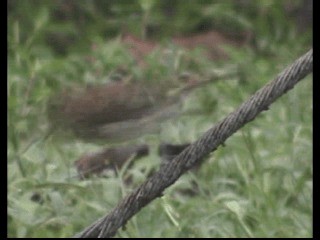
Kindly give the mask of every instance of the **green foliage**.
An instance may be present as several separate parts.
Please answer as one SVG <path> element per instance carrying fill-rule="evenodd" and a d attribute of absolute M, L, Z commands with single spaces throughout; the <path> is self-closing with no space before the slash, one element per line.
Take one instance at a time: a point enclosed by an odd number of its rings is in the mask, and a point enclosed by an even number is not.
<path fill-rule="evenodd" d="M 180 0 L 146 1 L 118 0 L 98 1 L 72 0 L 64 1 L 30 0 L 18 1 L 10 0 L 8 4 L 8 167 L 8 237 L 70 237 L 110 210 L 135 187 L 160 163 L 156 148 L 160 141 L 180 143 L 193 141 L 216 122 L 223 118 L 295 59 L 310 48 L 312 31 L 298 33 L 293 20 L 283 12 L 288 1 L 202 1 Z M 312 231 L 312 83 L 310 75 L 257 118 L 238 132 L 204 162 L 205 166 L 196 173 L 187 173 L 165 192 L 165 197 L 152 202 L 128 222 L 125 230 L 120 230 L 117 237 L 312 237 Z M 62 89 L 79 85 L 87 85 L 107 82 L 114 78 L 118 69 L 126 69 L 131 79 L 165 83 L 187 73 L 209 78 L 217 69 L 224 72 L 233 71 L 235 66 L 238 72 L 236 76 L 210 84 L 192 93 L 186 100 L 182 108 L 185 113 L 180 117 L 163 123 L 160 134 L 144 136 L 134 142 L 148 142 L 152 147 L 151 154 L 135 163 L 134 168 L 110 178 L 94 178 L 83 181 L 77 179 L 73 161 L 85 152 L 98 150 L 99 146 L 64 137 L 58 138 L 48 134 L 50 127 L 47 120 L 47 106 L 49 97 Z M 203 51 L 199 48 L 189 51 L 170 44 L 167 40 L 169 36 L 197 33 L 212 28 L 219 29 L 235 36 L 241 31 L 249 31 L 254 36 L 251 40 L 253 47 L 225 48 L 231 58 L 225 62 L 212 62 L 203 57 Z M 125 32 L 131 32 L 142 38 L 153 38 L 161 41 L 167 52 L 157 50 L 146 56 L 147 66 L 143 69 L 138 66 L 119 36 Z M 123 182 L 127 173 L 132 175 L 134 184 L 126 187 Z M 195 182 L 197 186 L 197 194 L 191 196 L 182 192 L 194 187 Z M 296 7 L 304 1 L 296 1 Z"/>

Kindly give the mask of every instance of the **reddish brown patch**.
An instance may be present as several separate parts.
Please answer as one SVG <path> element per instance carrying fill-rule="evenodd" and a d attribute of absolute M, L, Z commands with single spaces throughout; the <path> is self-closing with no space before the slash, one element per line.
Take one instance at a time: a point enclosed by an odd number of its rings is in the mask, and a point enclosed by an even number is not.
<path fill-rule="evenodd" d="M 227 36 L 219 32 L 215 31 L 208 31 L 210 32 L 202 33 L 186 37 L 181 36 L 171 38 L 172 42 L 178 46 L 183 47 L 187 49 L 193 49 L 197 47 L 201 47 L 206 50 L 206 54 L 209 59 L 214 60 L 227 59 L 228 57 L 227 53 L 223 50 L 223 46 L 226 45 L 238 47 L 244 44 L 246 41 L 240 41 L 233 38 Z M 140 66 L 145 66 L 144 56 L 151 53 L 155 48 L 162 48 L 158 42 L 148 40 L 144 40 L 137 37 L 131 34 L 125 34 L 122 38 L 122 42 L 128 45 L 130 51 L 132 55 L 136 60 Z"/>

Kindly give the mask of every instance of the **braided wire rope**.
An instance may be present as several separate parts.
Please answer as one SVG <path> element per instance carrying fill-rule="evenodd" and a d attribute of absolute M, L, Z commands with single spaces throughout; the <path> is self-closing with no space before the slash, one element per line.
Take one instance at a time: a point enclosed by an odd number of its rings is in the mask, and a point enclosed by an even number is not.
<path fill-rule="evenodd" d="M 246 124 L 254 119 L 261 112 L 267 110 L 270 105 L 278 98 L 294 87 L 298 82 L 313 71 L 313 49 L 310 50 L 285 69 L 272 81 L 267 84 L 259 90 L 246 101 L 241 104 L 238 108 L 210 129 L 169 163 L 161 166 L 160 169 L 120 202 L 110 213 L 96 221 L 79 233 L 74 236 L 82 238 L 97 237 L 110 237 L 114 236 L 119 228 L 125 225 L 127 221 L 145 206 L 158 197 L 162 196 L 163 191 L 172 184 L 183 174 L 191 168 L 197 163 L 201 162 L 208 154 L 216 150 L 218 146 L 224 143 L 226 139 Z"/>

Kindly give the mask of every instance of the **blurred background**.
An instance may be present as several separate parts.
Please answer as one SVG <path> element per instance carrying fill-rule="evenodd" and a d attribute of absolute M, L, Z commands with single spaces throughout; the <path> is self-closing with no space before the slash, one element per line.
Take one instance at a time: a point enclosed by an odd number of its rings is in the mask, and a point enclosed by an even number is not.
<path fill-rule="evenodd" d="M 116 206 L 118 201 L 146 179 L 161 163 L 157 148 L 161 143 L 182 144 L 193 142 L 203 133 L 237 107 L 257 90 L 273 78 L 294 60 L 312 47 L 312 0 L 262 0 L 258 1 L 178 0 L 91 0 L 40 0 L 10 0 L 8 4 L 8 127 L 8 237 L 67 237 L 71 236 Z M 269 109 L 228 139 L 225 147 L 221 147 L 205 160 L 204 167 L 186 174 L 165 192 L 165 196 L 152 202 L 128 222 L 125 229 L 119 230 L 118 237 L 312 237 L 312 76 L 309 76 L 275 103 Z M 184 79 L 210 79 L 217 76 L 228 76 L 196 89 L 183 100 L 179 117 L 155 123 L 159 128 L 155 133 L 142 135 L 124 144 L 150 144 L 148 155 L 134 161 L 134 165 L 119 169 L 117 174 L 79 179 L 74 162 L 84 154 L 97 151 L 103 147 L 119 146 L 123 144 L 96 142 L 75 136 L 64 130 L 52 131 L 52 120 L 49 113 L 52 101 L 61 100 L 63 96 L 72 96 L 81 88 L 90 89 L 112 82 L 125 81 L 151 85 L 160 90 L 166 86 Z"/>

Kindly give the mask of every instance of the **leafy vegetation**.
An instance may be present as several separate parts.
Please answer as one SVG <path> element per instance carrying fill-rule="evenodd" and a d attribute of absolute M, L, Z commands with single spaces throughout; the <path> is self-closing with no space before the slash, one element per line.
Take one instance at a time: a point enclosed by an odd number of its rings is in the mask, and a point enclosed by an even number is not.
<path fill-rule="evenodd" d="M 158 167 L 160 160 L 156 150 L 160 142 L 184 143 L 193 141 L 216 122 L 222 119 L 263 85 L 272 79 L 291 62 L 310 48 L 312 31 L 306 27 L 303 32 L 297 30 L 296 19 L 292 17 L 307 1 L 296 1 L 294 6 L 290 1 L 239 1 L 187 0 L 93 1 L 76 0 L 62 1 L 31 0 L 17 1 L 8 1 L 8 237 L 70 237 L 117 205 L 119 200 L 145 179 L 150 171 Z M 231 137 L 225 144 L 206 159 L 203 168 L 185 175 L 165 192 L 165 196 L 151 203 L 129 221 L 124 229 L 117 233 L 117 237 L 312 237 L 312 80 L 310 75 L 270 107 L 271 108 Z M 147 142 L 153 147 L 150 155 L 135 162 L 134 168 L 121 171 L 118 176 L 107 178 L 94 177 L 80 182 L 72 162 L 85 152 L 99 150 L 100 145 L 81 141 L 64 135 L 48 134 L 50 127 L 46 116 L 48 99 L 59 90 L 74 86 L 105 83 L 116 77 L 119 68 L 126 70 L 132 78 L 141 81 L 167 81 L 186 73 L 207 77 L 214 71 L 231 72 L 236 67 L 237 75 L 196 90 L 184 101 L 181 116 L 161 124 L 162 130 L 157 134 L 143 136 L 132 142 L 139 143 Z M 209 61 L 203 56 L 204 48 L 189 50 L 170 43 L 169 38 L 174 35 L 184 37 L 206 31 L 216 29 L 236 39 L 244 32 L 249 33 L 249 43 L 241 47 L 228 45 L 224 48 L 228 55 L 228 60 Z M 151 39 L 160 43 L 157 48 L 142 59 L 149 64 L 142 68 L 121 39 L 121 35 L 128 32 L 146 41 Z M 132 174 L 133 185 L 128 186 L 123 183 L 124 174 Z M 196 195 L 184 194 L 182 190 L 195 188 L 194 182 L 197 187 Z M 194 109 L 198 114 L 191 114 Z"/>

